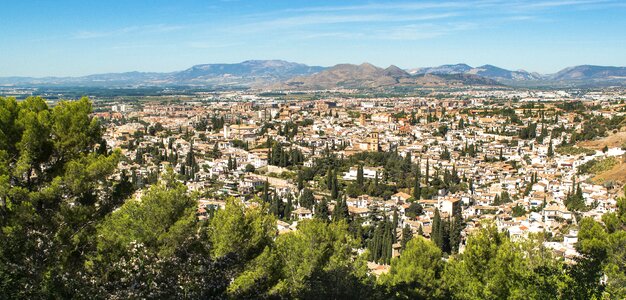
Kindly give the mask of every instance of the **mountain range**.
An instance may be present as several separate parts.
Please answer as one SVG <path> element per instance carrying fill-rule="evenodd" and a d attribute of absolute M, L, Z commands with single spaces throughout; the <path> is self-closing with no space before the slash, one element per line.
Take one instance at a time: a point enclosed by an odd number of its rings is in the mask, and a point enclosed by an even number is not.
<path fill-rule="evenodd" d="M 379 88 L 403 86 L 450 86 L 475 85 L 482 85 L 495 86 L 500 84 L 494 80 L 470 74 L 411 74 L 404 70 L 396 66 L 392 65 L 384 69 L 368 63 L 364 63 L 359 65 L 347 64 L 340 64 L 311 75 L 301 76 L 295 77 L 275 86 L 275 88 L 318 89 L 349 88 Z"/>
<path fill-rule="evenodd" d="M 77 77 L 0 77 L 0 86 L 98 86 L 102 87 L 165 86 L 229 86 L 278 89 L 323 89 L 346 88 L 380 88 L 404 86 L 527 86 L 563 87 L 572 86 L 606 86 L 613 85 L 626 86 L 626 67 L 582 65 L 566 68 L 554 74 L 545 74 L 533 73 L 522 70 L 509 70 L 490 65 L 472 67 L 466 64 L 454 64 L 404 70 L 394 65 L 384 68 L 365 63 L 359 65 L 349 64 L 340 64 L 330 67 L 312 66 L 280 60 L 250 60 L 239 63 L 225 64 L 202 64 L 180 71 L 163 73 L 153 72 L 132 72 L 99 74 Z"/>

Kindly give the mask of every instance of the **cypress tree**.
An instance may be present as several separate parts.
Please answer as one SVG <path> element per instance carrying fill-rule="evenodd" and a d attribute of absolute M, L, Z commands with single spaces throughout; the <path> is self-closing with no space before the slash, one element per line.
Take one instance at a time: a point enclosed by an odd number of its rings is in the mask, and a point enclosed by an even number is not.
<path fill-rule="evenodd" d="M 447 220 L 443 220 L 440 224 L 440 230 L 439 230 L 441 237 L 441 248 L 442 252 L 449 253 L 450 253 L 450 222 Z"/>
<path fill-rule="evenodd" d="M 405 225 L 402 232 L 401 249 L 405 249 L 407 243 L 412 239 L 413 235 L 411 230 L 408 224 L 406 225 Z"/>
<path fill-rule="evenodd" d="M 553 145 L 552 140 L 550 140 L 548 148 L 547 155 L 549 157 L 553 157 L 554 155 Z"/>
<path fill-rule="evenodd" d="M 289 220 L 291 217 L 291 213 L 293 210 L 293 203 L 292 198 L 294 197 L 290 194 L 288 194 L 287 198 L 287 202 L 285 206 L 284 205 L 283 217 L 285 220 Z"/>
<path fill-rule="evenodd" d="M 393 213 L 391 230 L 392 242 L 396 243 L 397 239 L 395 232 L 398 225 L 398 215 L 397 208 L 394 208 L 394 212 Z"/>
<path fill-rule="evenodd" d="M 298 190 L 302 190 L 304 187 L 304 181 L 301 170 L 299 173 L 298 171 L 297 182 L 297 186 Z"/>
<path fill-rule="evenodd" d="M 338 183 L 339 185 L 335 171 L 332 171 L 331 174 L 332 175 L 331 182 L 331 198 L 333 199 L 337 199 L 339 195 L 338 188 L 339 190 Z"/>
<path fill-rule="evenodd" d="M 328 221 L 329 212 L 328 209 L 327 200 L 324 198 L 322 201 L 318 202 L 318 203 L 315 208 L 315 218 L 326 221 Z"/>
<path fill-rule="evenodd" d="M 333 181 L 332 178 L 332 171 L 330 167 L 327 170 L 326 176 L 326 180 L 327 188 L 329 191 L 332 190 Z"/>
<path fill-rule="evenodd" d="M 421 198 L 421 191 L 420 178 L 420 174 L 419 165 L 416 173 L 414 182 L 413 195 L 412 195 L 415 200 L 420 200 Z"/>
<path fill-rule="evenodd" d="M 356 182 L 362 189 L 362 187 L 364 183 L 364 172 L 362 164 L 357 167 L 357 175 Z"/>
<path fill-rule="evenodd" d="M 425 183 L 428 187 L 429 181 L 429 158 L 427 158 L 426 168 L 425 175 Z"/>
<path fill-rule="evenodd" d="M 432 225 L 431 236 L 431 240 L 440 248 L 442 248 L 443 240 L 442 226 L 441 225 L 442 221 L 440 215 L 440 213 L 438 207 L 435 211 L 433 220 Z"/>
<path fill-rule="evenodd" d="M 455 253 L 459 251 L 459 245 L 461 241 L 462 221 L 462 217 L 460 213 L 455 213 L 453 219 L 451 223 L 450 234 L 450 250 Z"/>
<path fill-rule="evenodd" d="M 263 196 L 262 200 L 267 203 L 269 203 L 271 199 L 270 200 L 269 187 L 269 183 L 267 178 L 266 180 L 263 187 Z"/>

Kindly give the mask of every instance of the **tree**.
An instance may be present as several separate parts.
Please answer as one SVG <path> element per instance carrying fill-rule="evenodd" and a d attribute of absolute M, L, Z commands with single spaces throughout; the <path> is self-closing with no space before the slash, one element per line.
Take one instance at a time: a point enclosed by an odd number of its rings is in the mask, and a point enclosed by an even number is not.
<path fill-rule="evenodd" d="M 271 201 L 269 187 L 269 181 L 266 177 L 266 181 L 264 183 L 262 193 L 262 198 L 263 202 L 268 203 Z"/>
<path fill-rule="evenodd" d="M 255 172 L 255 167 L 251 164 L 246 164 L 245 168 L 245 172 L 251 173 Z"/>
<path fill-rule="evenodd" d="M 332 171 L 330 181 L 331 179 L 331 199 L 337 199 L 339 196 L 339 189 L 340 189 L 338 180 L 336 175 L 336 171 Z"/>
<path fill-rule="evenodd" d="M 342 220 L 344 220 L 349 223 L 350 219 L 348 208 L 346 201 L 345 196 L 341 198 L 343 199 L 339 199 L 335 202 L 338 204 L 336 204 L 332 214 L 332 221 L 335 222 Z"/>
<path fill-rule="evenodd" d="M 218 143 L 216 142 L 213 147 L 211 152 L 209 154 L 210 157 L 214 159 L 220 158 L 222 154 L 218 147 Z M 173 141 L 171 138 L 170 141 Z"/>
<path fill-rule="evenodd" d="M 547 152 L 547 156 L 551 158 L 554 156 L 554 152 L 552 140 L 550 140 Z"/>
<path fill-rule="evenodd" d="M 120 182 L 112 177 L 121 155 L 119 151 L 108 153 L 96 153 L 96 149 L 101 140 L 101 129 L 98 119 L 90 116 L 93 107 L 87 97 L 77 101 L 59 101 L 52 110 L 41 97 L 29 97 L 18 104 L 14 98 L 0 98 L 0 183 L 0 277 L 5 284 L 0 284 L 0 298 L 65 298 L 77 288 L 85 284 L 84 279 L 78 275 L 87 259 L 85 253 L 91 253 L 95 247 L 95 228 L 107 215 L 117 208 L 132 191 L 125 182 Z"/>
<path fill-rule="evenodd" d="M 299 200 L 299 205 L 308 209 L 312 209 L 315 202 L 315 199 L 312 191 L 306 188 L 302 190 Z"/>
<path fill-rule="evenodd" d="M 287 202 L 284 206 L 283 217 L 284 219 L 288 220 L 291 218 L 291 214 L 293 210 L 293 197 L 291 193 L 287 195 Z"/>
<path fill-rule="evenodd" d="M 461 233 L 463 229 L 463 220 L 460 212 L 456 212 L 453 214 L 453 218 L 450 224 L 450 248 L 451 252 L 455 253 L 458 252 L 460 243 L 461 243 Z"/>
<path fill-rule="evenodd" d="M 305 186 L 304 181 L 303 174 L 302 176 L 302 171 L 299 171 L 297 177 L 297 188 L 299 191 L 303 190 L 304 186 Z"/>
<path fill-rule="evenodd" d="M 266 276 L 255 276 L 269 279 L 268 290 L 262 297 L 310 299 L 315 298 L 332 299 L 365 298 L 371 294 L 370 287 L 371 282 L 367 275 L 365 261 L 359 259 L 353 260 L 353 249 L 358 248 L 358 241 L 349 234 L 346 222 L 328 223 L 318 220 L 307 220 L 300 223 L 297 231 L 279 236 L 274 249 L 267 249 L 266 262 L 259 263 L 256 272 L 262 272 L 261 268 L 270 269 L 273 273 Z M 249 280 L 251 287 L 255 281 Z"/>
<path fill-rule="evenodd" d="M 417 170 L 417 171 L 415 176 L 413 190 L 413 197 L 416 201 L 421 199 L 421 192 L 420 177 L 420 173 L 419 164 Z"/>
<path fill-rule="evenodd" d="M 412 202 L 406 210 L 405 213 L 408 217 L 413 218 L 422 214 L 423 212 L 423 207 L 417 202 Z"/>
<path fill-rule="evenodd" d="M 604 290 L 604 286 L 599 284 L 603 274 L 603 269 L 610 254 L 610 250 L 608 240 L 608 235 L 602 226 L 597 222 L 590 218 L 583 218 L 579 224 L 579 241 L 576 245 L 576 250 L 583 255 L 576 260 L 576 264 L 569 269 L 573 280 L 577 283 L 568 296 L 573 299 L 585 299 L 600 298 Z"/>
<path fill-rule="evenodd" d="M 324 200 L 318 202 L 315 207 L 314 217 L 319 220 L 328 221 L 329 211 L 326 198 L 322 199 Z"/>
<path fill-rule="evenodd" d="M 405 299 L 442 299 L 447 298 L 442 282 L 444 267 L 441 250 L 431 242 L 420 236 L 412 239 L 407 243 L 406 248 L 402 253 L 400 257 L 392 260 L 389 273 L 385 274 L 380 277 L 379 281 L 387 290 L 390 298 Z"/>
<path fill-rule="evenodd" d="M 571 281 L 562 262 L 553 257 L 551 250 L 544 247 L 541 240 L 533 238 L 523 242 L 512 242 L 505 233 L 499 233 L 495 225 L 488 223 L 482 223 L 479 231 L 468 238 L 465 251 L 451 259 L 444 272 L 443 279 L 454 299 L 556 299 L 569 298 L 565 293 L 570 289 L 570 285 L 575 283 Z"/>
<path fill-rule="evenodd" d="M 440 249 L 443 248 L 443 236 L 444 234 L 442 228 L 443 228 L 441 219 L 439 209 L 436 208 L 435 211 L 432 224 L 431 239 Z"/>
<path fill-rule="evenodd" d="M 364 183 L 364 172 L 362 164 L 357 167 L 357 174 L 356 181 L 357 185 L 358 185 L 362 187 Z"/>
<path fill-rule="evenodd" d="M 412 231 L 409 225 L 407 224 L 406 224 L 403 229 L 402 232 L 401 249 L 403 250 L 405 249 L 407 244 L 413 237 Z"/>
<path fill-rule="evenodd" d="M 211 253 L 212 257 L 220 258 L 234 253 L 238 255 L 238 261 L 245 262 L 261 254 L 266 246 L 270 245 L 274 236 L 276 220 L 273 216 L 265 213 L 263 208 L 245 208 L 244 205 L 235 199 L 229 198 L 226 202 L 225 208 L 217 211 L 214 216 L 210 221 L 207 228 L 207 234 L 212 246 Z"/>
<path fill-rule="evenodd" d="M 173 179 L 173 173 L 165 176 L 166 180 L 150 188 L 140 201 L 128 201 L 118 210 L 109 215 L 98 228 L 97 252 L 86 263 L 91 266 L 87 271 L 88 285 L 78 290 L 89 295 L 101 294 L 103 290 L 111 297 L 201 297 L 215 296 L 224 293 L 228 282 L 225 278 L 226 266 L 218 263 L 209 257 L 209 246 L 205 237 L 197 235 L 196 201 L 187 195 L 185 186 Z M 210 274 L 221 277 L 202 277 Z"/>

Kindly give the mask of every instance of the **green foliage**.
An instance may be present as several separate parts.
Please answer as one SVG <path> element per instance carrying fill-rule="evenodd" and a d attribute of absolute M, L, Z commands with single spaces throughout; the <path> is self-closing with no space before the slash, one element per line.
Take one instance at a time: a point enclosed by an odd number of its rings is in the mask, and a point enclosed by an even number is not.
<path fill-rule="evenodd" d="M 417 202 L 412 202 L 409 206 L 405 211 L 406 216 L 411 217 L 409 218 L 414 218 L 417 216 L 421 215 L 423 212 L 423 207 Z"/>
<path fill-rule="evenodd" d="M 180 239 L 193 233 L 196 220 L 195 214 L 197 202 L 186 195 L 186 187 L 181 183 L 175 182 L 162 183 L 152 186 L 141 199 L 141 201 L 128 201 L 119 209 L 106 218 L 98 228 L 98 250 L 101 255 L 110 255 L 117 257 L 133 242 L 142 244 L 151 249 L 157 249 L 157 252 L 163 255 L 170 255 L 182 243 Z"/>
<path fill-rule="evenodd" d="M 110 179 L 119 161 L 120 153 L 100 154 L 94 151 L 101 140 L 98 119 L 90 117 L 91 103 L 85 98 L 78 101 L 60 101 L 54 109 L 50 109 L 42 98 L 30 97 L 19 103 L 13 98 L 0 98 L 0 221 L 0 277 L 3 283 L 0 287 L 0 298 L 63 298 L 80 286 L 84 279 L 77 275 L 86 261 L 86 254 L 96 249 L 95 235 L 96 225 L 119 205 L 132 191 L 127 181 L 118 181 Z"/>
<path fill-rule="evenodd" d="M 464 252 L 453 258 L 446 266 L 443 278 L 454 299 L 563 299 L 568 286 L 571 282 L 562 263 L 551 256 L 551 250 L 545 249 L 538 241 L 532 240 L 518 243 L 510 241 L 504 233 L 499 233 L 494 225 L 488 225 L 484 224 L 480 231 L 469 238 Z"/>
<path fill-rule="evenodd" d="M 595 154 L 595 151 L 593 150 L 581 147 L 569 146 L 560 146 L 556 148 L 556 152 L 561 155 L 579 155 L 583 154 L 588 156 L 591 155 Z"/>
<path fill-rule="evenodd" d="M 609 170 L 619 163 L 618 159 L 614 157 L 609 157 L 602 159 L 593 159 L 583 164 L 578 167 L 578 174 L 587 174 L 585 173 L 594 174 L 598 174 L 605 171 Z"/>
<path fill-rule="evenodd" d="M 115 173 L 122 153 L 102 147 L 101 129 L 97 119 L 91 117 L 91 103 L 86 99 L 59 102 L 52 110 L 42 98 L 30 97 L 19 103 L 13 98 L 0 98 L 0 298 L 5 299 L 201 299 L 210 298 L 261 299 L 270 298 L 293 299 L 577 299 L 609 298 L 622 299 L 626 297 L 626 198 L 617 199 L 617 212 L 604 214 L 602 224 L 586 217 L 579 222 L 579 241 L 576 247 L 581 255 L 574 264 L 567 266 L 544 247 L 540 236 L 516 243 L 490 224 L 482 224 L 479 230 L 468 237 L 462 253 L 456 254 L 462 237 L 463 220 L 458 212 L 445 219 L 436 211 L 430 241 L 424 240 L 421 226 L 415 239 L 407 225 L 403 228 L 401 257 L 391 259 L 399 221 L 397 211 L 368 227 L 360 227 L 361 220 L 351 220 L 338 174 L 353 165 L 383 167 L 382 179 L 366 180 L 360 176 L 357 186 L 361 192 L 386 196 L 400 188 L 414 188 L 414 198 L 427 198 L 439 189 L 453 190 L 463 185 L 455 169 L 430 171 L 428 160 L 423 182 L 419 167 L 395 152 L 361 153 L 347 159 L 338 158 L 328 150 L 309 168 L 302 167 L 298 175 L 302 193 L 298 200 L 301 206 L 315 209 L 315 219 L 300 222 L 297 231 L 276 235 L 276 216 L 288 218 L 293 205 L 290 195 L 283 201 L 265 185 L 260 203 L 246 203 L 227 198 L 225 208 L 217 211 L 206 221 L 199 221 L 195 215 L 197 203 L 171 171 L 163 174 L 161 181 L 144 190 L 140 200 L 130 199 L 133 189 L 126 173 Z M 316 203 L 311 190 L 306 189 L 303 182 L 325 177 L 328 190 L 332 197 Z M 366 260 L 391 265 L 389 273 L 381 276 L 377 282 L 368 274 Z M 278 164 L 299 163 L 298 153 L 286 156 L 277 143 L 269 142 Z M 575 183 L 565 202 L 572 209 L 581 209 L 582 193 Z M 280 132 L 288 138 L 298 133 L 297 124 L 280 127 Z M 195 154 L 191 150 L 184 160 L 192 176 L 195 166 Z M 421 206 L 413 201 L 406 215 L 421 215 Z M 213 117 L 210 122 L 213 130 L 224 127 L 224 118 Z M 328 200 L 337 201 L 330 223 Z M 618 126 L 619 120 L 603 120 L 604 127 Z M 497 201 L 510 202 L 508 194 L 502 193 Z M 365 244 L 368 249 L 362 256 L 356 254 Z M 151 149 L 140 149 L 137 153 L 153 153 Z"/>
<path fill-rule="evenodd" d="M 436 245 L 422 237 L 416 237 L 408 242 L 401 256 L 392 260 L 390 272 L 381 276 L 378 281 L 382 286 L 386 287 L 389 297 L 400 299 L 446 299 L 446 292 L 442 283 L 442 278 L 445 265 L 442 259 L 442 252 Z"/>
<path fill-rule="evenodd" d="M 244 205 L 237 200 L 231 198 L 226 201 L 225 209 L 218 211 L 208 224 L 207 233 L 212 246 L 211 253 L 214 257 L 219 258 L 235 252 L 245 261 L 257 256 L 263 251 L 266 246 L 270 245 L 275 231 L 275 219 L 272 215 L 266 214 L 263 208 L 245 208 Z"/>
<path fill-rule="evenodd" d="M 329 223 L 318 220 L 305 220 L 298 225 L 298 230 L 278 237 L 274 247 L 269 247 L 233 282 L 229 288 L 230 296 L 237 297 L 304 299 L 347 299 L 366 298 L 370 296 L 372 283 L 367 275 L 365 262 L 361 259 L 354 259 L 354 250 L 360 243 L 349 234 L 346 222 Z"/>
<path fill-rule="evenodd" d="M 312 209 L 314 204 L 315 204 L 315 199 L 312 191 L 306 188 L 304 189 L 303 189 L 299 198 L 299 202 L 300 206 L 310 209 Z"/>

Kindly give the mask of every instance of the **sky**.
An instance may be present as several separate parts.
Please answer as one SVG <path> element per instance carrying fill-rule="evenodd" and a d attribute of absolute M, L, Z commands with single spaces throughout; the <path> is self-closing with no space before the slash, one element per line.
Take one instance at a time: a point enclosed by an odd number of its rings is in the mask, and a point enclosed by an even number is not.
<path fill-rule="evenodd" d="M 252 59 L 279 59 L 312 65 L 331 66 L 340 63 L 371 63 L 385 68 L 392 64 L 404 68 L 411 68 L 459 63 L 475 66 L 490 64 L 513 70 L 522 69 L 533 72 L 553 73 L 565 67 L 584 64 L 626 66 L 626 0 L 543 0 L 337 1 L 313 0 L 260 1 L 232 0 L 211 1 L 113 0 L 102 1 L 68 0 L 22 0 L 18 1 L 0 0 L 0 76 L 78 76 L 101 73 L 134 71 L 163 72 L 182 70 L 196 64 L 213 63 L 234 63 Z"/>

